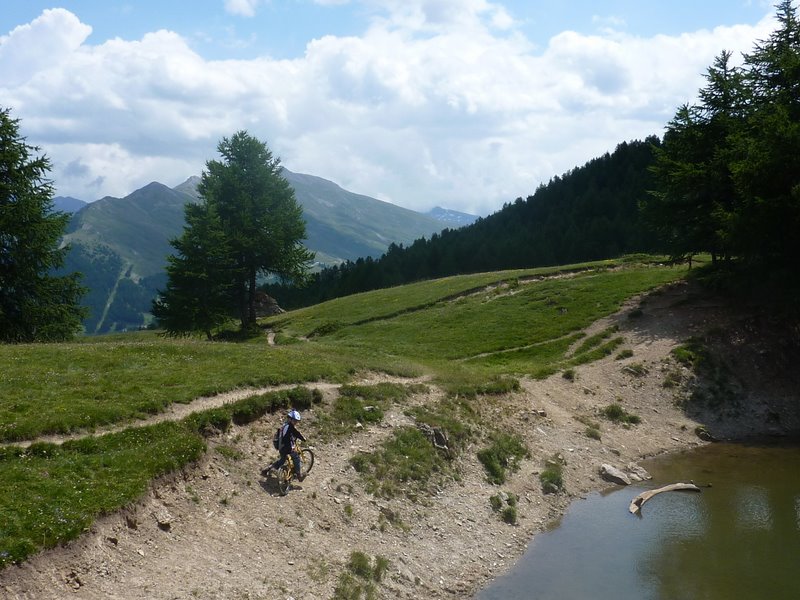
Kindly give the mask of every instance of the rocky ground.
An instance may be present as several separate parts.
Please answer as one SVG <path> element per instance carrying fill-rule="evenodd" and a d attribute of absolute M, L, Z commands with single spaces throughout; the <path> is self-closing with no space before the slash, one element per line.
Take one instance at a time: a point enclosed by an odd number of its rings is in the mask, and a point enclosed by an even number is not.
<path fill-rule="evenodd" d="M 560 516 L 575 498 L 611 485 L 600 478 L 598 468 L 605 463 L 622 468 L 645 457 L 707 443 L 695 433 L 701 423 L 715 437 L 800 430 L 792 407 L 797 404 L 796 386 L 759 383 L 793 356 L 784 347 L 759 346 L 759 334 L 768 324 L 719 299 L 696 294 L 690 285 L 679 284 L 626 306 L 621 312 L 592 326 L 596 332 L 616 323 L 632 356 L 622 360 L 611 357 L 576 368 L 573 381 L 556 374 L 545 381 L 524 380 L 519 394 L 488 400 L 485 417 L 524 434 L 532 455 L 503 487 L 490 485 L 472 447 L 458 459 L 461 476 L 425 501 L 377 499 L 367 494 L 348 461 L 356 451 L 373 448 L 395 428 L 410 422 L 400 407 L 388 412 L 381 426 L 365 429 L 348 439 L 315 446 L 317 460 L 308 478 L 280 497 L 272 479 L 265 480 L 258 472 L 274 457 L 269 441 L 278 422 L 275 417 L 209 439 L 209 451 L 199 464 L 155 484 L 146 498 L 126 511 L 100 519 L 81 539 L 0 572 L 0 595 L 7 598 L 144 599 L 204 598 L 330 599 L 353 550 L 388 559 L 388 569 L 377 589 L 377 598 L 469 598 L 488 581 L 508 570 L 532 538 Z M 744 400 L 736 410 L 698 412 L 691 418 L 678 408 L 691 374 L 669 357 L 671 350 L 690 337 L 713 331 L 714 342 L 725 345 L 739 384 L 732 392 Z M 565 492 L 544 495 L 539 478 L 545 458 L 557 455 L 564 457 Z M 505 524 L 490 506 L 489 498 L 501 491 L 519 496 L 517 525 Z M 615 402 L 643 420 L 629 429 L 599 417 L 599 409 Z M 433 402 L 441 393 L 431 385 L 428 392 L 414 397 L 412 403 Z M 587 438 L 585 421 L 599 422 L 601 440 Z M 304 413 L 303 430 L 314 435 L 314 410 Z M 319 386 L 328 401 L 336 394 L 335 386 Z M 236 449 L 238 457 L 214 451 L 217 446 Z M 387 379 L 380 376 L 365 375 L 364 384 Z M 680 386 L 664 387 L 666 379 L 682 381 Z M 797 332 L 782 332 L 795 341 Z"/>

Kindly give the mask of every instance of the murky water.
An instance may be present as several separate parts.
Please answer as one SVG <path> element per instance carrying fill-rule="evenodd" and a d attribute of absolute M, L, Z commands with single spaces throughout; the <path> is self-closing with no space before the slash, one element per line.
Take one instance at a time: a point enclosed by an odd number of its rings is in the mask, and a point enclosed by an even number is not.
<path fill-rule="evenodd" d="M 629 502 L 645 488 L 631 486 L 604 495 L 596 494 L 575 503 L 554 530 L 537 536 L 512 572 L 494 582 L 477 595 L 478 600 L 761 600 L 800 600 L 800 445 L 779 446 L 715 444 L 690 453 L 656 459 L 644 465 L 654 477 L 647 488 L 693 479 L 697 485 L 712 484 L 700 492 L 670 492 L 657 495 L 646 503 L 639 518 L 628 513 Z"/>

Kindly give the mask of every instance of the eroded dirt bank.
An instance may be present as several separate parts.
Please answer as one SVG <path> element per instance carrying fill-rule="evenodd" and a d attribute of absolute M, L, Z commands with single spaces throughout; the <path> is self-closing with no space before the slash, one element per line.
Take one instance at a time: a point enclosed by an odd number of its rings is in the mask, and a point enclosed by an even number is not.
<path fill-rule="evenodd" d="M 533 454 L 505 486 L 488 485 L 474 447 L 459 457 L 461 476 L 424 502 L 376 499 L 366 493 L 348 461 L 356 451 L 373 448 L 395 428 L 411 422 L 399 406 L 388 413 L 383 423 L 335 443 L 315 445 L 318 458 L 310 477 L 284 497 L 258 473 L 273 456 L 269 441 L 277 419 L 264 420 L 209 439 L 209 451 L 201 463 L 157 484 L 137 506 L 103 519 L 75 543 L 42 554 L 24 564 L 0 571 L 0 596 L 5 598 L 146 599 L 202 598 L 329 599 L 353 550 L 389 559 L 388 571 L 376 591 L 379 598 L 467 598 L 514 563 L 531 538 L 562 513 L 574 498 L 609 485 L 597 475 L 602 462 L 622 467 L 641 458 L 706 443 L 695 432 L 701 423 L 716 437 L 798 430 L 796 381 L 769 377 L 787 361 L 791 367 L 795 349 L 766 344 L 760 335 L 769 325 L 720 300 L 698 295 L 684 283 L 625 307 L 620 313 L 593 326 L 594 332 L 616 323 L 632 356 L 622 360 L 611 357 L 576 369 L 574 382 L 557 375 L 543 381 L 524 380 L 521 393 L 487 400 L 483 418 L 504 424 L 523 435 Z M 738 382 L 726 392 L 737 396 L 737 402 L 688 416 L 677 406 L 687 391 L 672 380 L 689 381 L 689 371 L 670 358 L 670 351 L 683 341 L 714 329 L 714 342 L 723 345 Z M 538 478 L 544 459 L 555 454 L 565 457 L 565 493 L 544 495 Z M 519 496 L 517 526 L 506 525 L 490 507 L 489 498 L 502 490 Z M 641 424 L 626 428 L 598 417 L 598 410 L 614 402 L 642 418 Z M 600 423 L 601 440 L 588 438 L 580 418 Z M 413 403 L 433 402 L 441 393 L 432 386 L 428 393 L 414 397 Z M 214 450 L 219 444 L 239 451 L 235 460 Z M 314 412 L 304 414 L 304 430 L 314 434 Z M 322 389 L 327 401 L 335 396 L 335 387 Z"/>

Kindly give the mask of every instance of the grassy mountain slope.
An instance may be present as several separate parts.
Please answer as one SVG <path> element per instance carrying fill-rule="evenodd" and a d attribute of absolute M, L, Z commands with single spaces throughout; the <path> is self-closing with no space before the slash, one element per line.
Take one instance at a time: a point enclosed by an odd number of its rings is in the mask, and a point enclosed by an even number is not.
<path fill-rule="evenodd" d="M 303 208 L 305 218 L 307 222 L 308 246 L 311 250 L 341 259 L 354 260 L 361 257 L 382 255 L 392 242 L 407 244 L 421 237 L 429 236 L 443 228 L 443 224 L 434 218 L 382 201 L 345 190 L 334 183 L 315 176 L 295 173 L 284 169 L 283 174 L 295 191 L 296 198 Z"/>
<path fill-rule="evenodd" d="M 96 333 L 135 328 L 145 324 L 151 301 L 158 289 L 164 286 L 166 257 L 174 251 L 169 241 L 181 234 L 184 223 L 184 204 L 198 201 L 197 188 L 199 177 L 192 177 L 174 188 L 153 182 L 123 198 L 107 197 L 86 206 L 74 215 L 64 237 L 64 242 L 72 246 L 64 271 L 84 272 L 84 283 L 90 290 L 84 301 L 92 313 L 85 323 L 87 332 Z M 321 178 L 284 171 L 303 209 L 307 224 L 306 246 L 317 254 L 317 261 L 323 264 L 335 264 L 365 256 L 380 256 L 392 242 L 406 244 L 440 230 L 444 225 L 435 219 L 376 199 L 346 191 L 337 185 Z"/>
<path fill-rule="evenodd" d="M 132 267 L 131 278 L 135 279 L 156 274 L 164 270 L 166 256 L 173 252 L 168 240 L 181 233 L 184 215 L 184 205 L 194 200 L 189 194 L 174 190 L 160 183 L 153 182 L 123 198 L 106 197 L 87 206 L 72 218 L 64 240 L 69 243 L 77 242 L 84 246 L 103 245 L 115 252 L 124 262 Z"/>

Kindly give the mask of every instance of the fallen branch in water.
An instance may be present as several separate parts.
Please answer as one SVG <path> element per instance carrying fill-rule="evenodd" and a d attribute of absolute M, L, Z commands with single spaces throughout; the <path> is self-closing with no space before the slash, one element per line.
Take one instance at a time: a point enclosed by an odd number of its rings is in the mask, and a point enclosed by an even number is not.
<path fill-rule="evenodd" d="M 656 495 L 663 492 L 684 490 L 685 491 L 696 491 L 700 493 L 701 489 L 692 483 L 675 483 L 663 487 L 643 492 L 634 498 L 631 503 L 629 509 L 630 513 L 637 514 L 640 510 L 644 503 Z"/>

